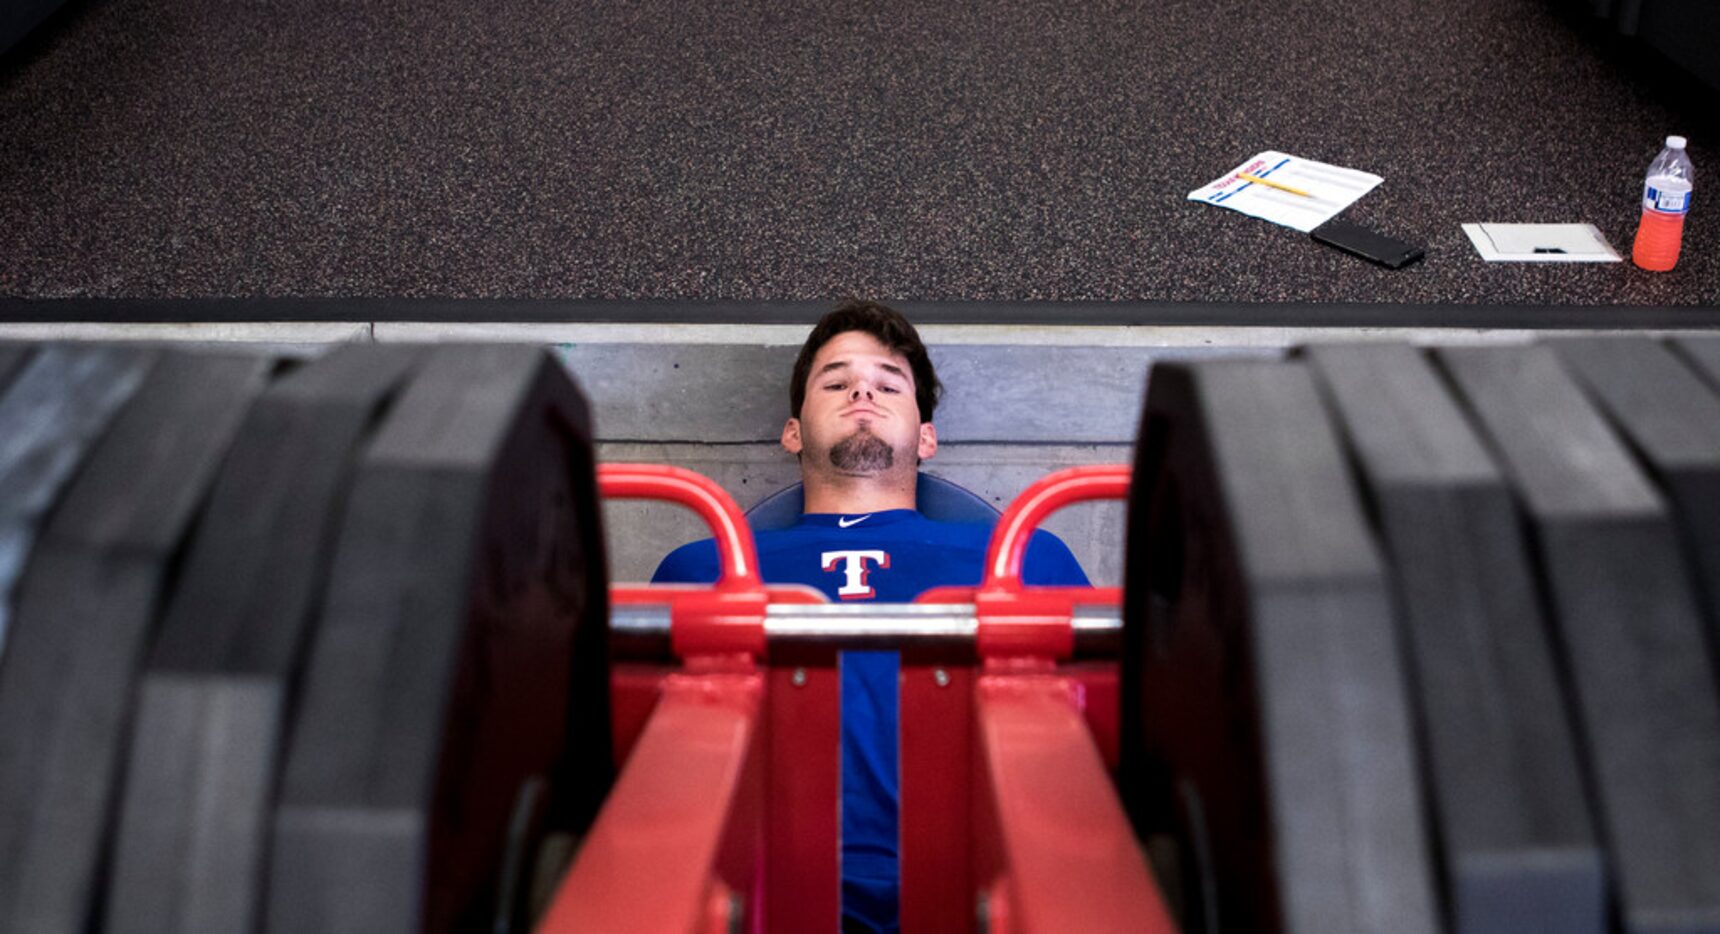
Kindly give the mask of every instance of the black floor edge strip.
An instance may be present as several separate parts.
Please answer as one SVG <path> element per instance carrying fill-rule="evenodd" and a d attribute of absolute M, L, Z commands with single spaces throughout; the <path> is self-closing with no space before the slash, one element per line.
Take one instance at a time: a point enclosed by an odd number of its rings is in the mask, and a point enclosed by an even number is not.
<path fill-rule="evenodd" d="M 828 301 L 798 301 L 331 298 L 45 299 L 0 298 L 0 323 L 177 323 L 334 322 L 712 324 L 811 324 L 835 303 Z M 918 324 L 1039 326 L 1294 327 L 1659 330 L 1720 328 L 1720 306 L 1443 305 L 1371 303 L 1261 303 L 900 301 L 891 303 Z"/>

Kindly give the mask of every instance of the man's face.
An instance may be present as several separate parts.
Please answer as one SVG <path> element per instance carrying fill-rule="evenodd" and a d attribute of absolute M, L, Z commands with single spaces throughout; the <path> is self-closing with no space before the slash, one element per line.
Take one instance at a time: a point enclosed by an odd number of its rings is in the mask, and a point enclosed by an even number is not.
<path fill-rule="evenodd" d="M 781 442 L 792 453 L 799 454 L 808 466 L 850 476 L 872 476 L 892 470 L 913 470 L 936 451 L 936 433 L 930 423 L 920 423 L 912 373 L 904 356 L 893 353 L 869 333 L 853 331 L 836 335 L 818 350 L 811 365 L 800 417 L 788 419 Z"/>

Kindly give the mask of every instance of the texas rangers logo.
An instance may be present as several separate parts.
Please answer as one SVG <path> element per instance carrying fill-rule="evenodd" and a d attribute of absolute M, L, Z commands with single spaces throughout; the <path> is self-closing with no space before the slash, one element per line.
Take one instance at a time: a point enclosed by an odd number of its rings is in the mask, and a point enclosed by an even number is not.
<path fill-rule="evenodd" d="M 820 558 L 823 570 L 827 572 L 836 571 L 840 562 L 845 576 L 844 584 L 836 591 L 841 599 L 863 599 L 875 596 L 875 590 L 866 583 L 870 572 L 869 562 L 881 569 L 886 569 L 891 565 L 888 553 L 882 550 L 844 550 L 823 552 Z"/>

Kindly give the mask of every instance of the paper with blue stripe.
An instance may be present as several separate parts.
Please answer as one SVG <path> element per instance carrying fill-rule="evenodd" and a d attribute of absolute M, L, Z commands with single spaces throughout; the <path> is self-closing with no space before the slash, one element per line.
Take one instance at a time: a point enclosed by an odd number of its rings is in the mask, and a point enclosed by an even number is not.
<path fill-rule="evenodd" d="M 1380 176 L 1357 170 L 1301 158 L 1275 151 L 1265 151 L 1254 156 L 1208 184 L 1189 193 L 1188 199 L 1231 209 L 1304 232 L 1310 231 L 1344 210 L 1383 181 Z M 1244 174 L 1253 175 L 1295 190 L 1288 191 L 1240 178 Z"/>

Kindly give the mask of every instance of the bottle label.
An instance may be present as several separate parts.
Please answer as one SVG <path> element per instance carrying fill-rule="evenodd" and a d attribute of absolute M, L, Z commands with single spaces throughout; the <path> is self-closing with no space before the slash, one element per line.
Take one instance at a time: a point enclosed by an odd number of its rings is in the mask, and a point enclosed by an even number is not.
<path fill-rule="evenodd" d="M 1668 190 L 1649 185 L 1645 189 L 1643 201 L 1644 210 L 1651 210 L 1661 213 L 1684 214 L 1688 212 L 1693 192 L 1689 191 Z"/>

